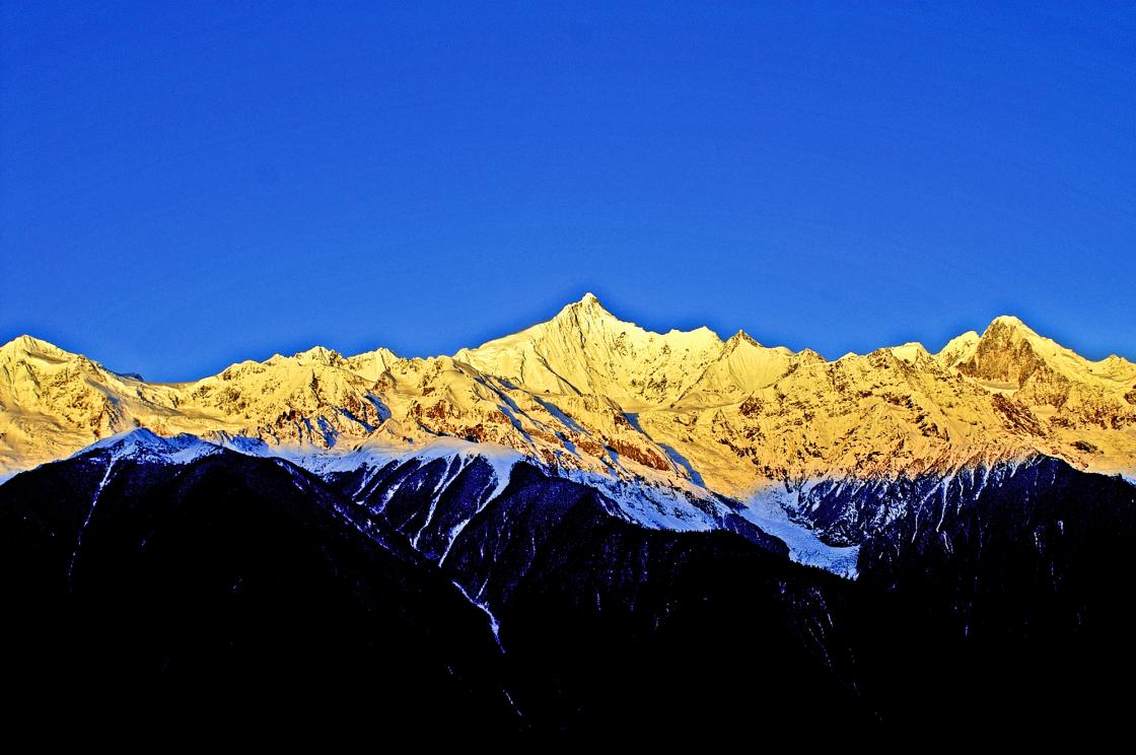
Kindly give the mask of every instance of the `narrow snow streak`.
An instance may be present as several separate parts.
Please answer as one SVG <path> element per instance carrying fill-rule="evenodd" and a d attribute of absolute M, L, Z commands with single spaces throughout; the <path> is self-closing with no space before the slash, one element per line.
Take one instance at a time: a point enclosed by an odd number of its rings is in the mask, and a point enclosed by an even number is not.
<path fill-rule="evenodd" d="M 117 457 L 113 457 L 108 464 L 103 476 L 96 489 L 86 516 L 77 533 L 75 546 L 67 568 L 67 577 L 69 588 L 73 590 L 73 576 L 80 554 L 84 534 L 91 522 L 96 508 L 102 493 L 109 481 L 115 468 Z"/>
<path fill-rule="evenodd" d="M 952 482 L 957 478 L 952 474 L 946 477 L 941 483 L 941 505 L 940 516 L 935 528 L 936 533 L 940 533 L 944 521 L 948 503 L 949 489 Z M 959 479 L 960 493 L 960 497 L 964 492 L 962 489 L 962 481 Z"/>
<path fill-rule="evenodd" d="M 352 496 L 353 501 L 358 502 L 362 500 L 361 495 L 366 487 L 377 474 L 380 469 L 376 466 L 368 466 L 360 484 L 358 488 Z"/>
<path fill-rule="evenodd" d="M 450 530 L 445 549 L 439 561 L 439 566 L 445 561 L 456 539 L 473 518 L 485 510 L 487 506 L 501 494 L 508 485 L 511 478 L 513 467 L 519 459 L 504 459 L 481 456 L 483 460 L 490 464 L 495 480 L 495 484 L 489 495 L 482 500 L 473 514 L 459 522 Z"/>
<path fill-rule="evenodd" d="M 458 477 L 469 461 L 469 457 L 457 457 L 457 463 L 451 460 L 444 474 L 432 493 L 428 511 L 422 526 L 413 537 L 411 541 L 412 546 L 417 550 L 420 539 L 431 523 L 435 514 L 441 497 L 450 483 Z"/>
<path fill-rule="evenodd" d="M 452 583 L 470 603 L 481 610 L 487 615 L 492 633 L 499 648 L 504 652 L 504 648 L 500 641 L 499 632 L 500 625 L 497 619 L 485 603 L 471 597 L 463 586 L 456 581 L 452 581 Z"/>

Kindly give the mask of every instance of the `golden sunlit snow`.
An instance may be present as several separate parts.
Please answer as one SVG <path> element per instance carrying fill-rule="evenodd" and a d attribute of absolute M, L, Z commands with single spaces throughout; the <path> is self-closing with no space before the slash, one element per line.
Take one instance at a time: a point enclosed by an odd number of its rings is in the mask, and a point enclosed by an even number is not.
<path fill-rule="evenodd" d="M 68 455 L 103 437 L 142 426 L 165 436 L 184 432 L 219 441 L 245 435 L 285 449 L 348 451 L 360 446 L 402 450 L 426 446 L 441 436 L 507 446 L 550 466 L 649 479 L 682 487 L 701 485 L 732 496 L 748 493 L 772 481 L 835 475 L 891 475 L 952 468 L 1037 452 L 1058 456 L 1085 470 L 1129 473 L 1136 468 L 1136 365 L 1115 356 L 1094 363 L 1039 335 L 1014 317 L 997 317 L 981 336 L 972 331 L 953 339 L 935 355 L 916 342 L 828 361 L 814 352 L 763 346 L 741 331 L 725 341 L 708 329 L 653 333 L 615 318 L 590 293 L 546 322 L 449 357 L 401 359 L 384 348 L 349 358 L 320 347 L 299 354 L 234 364 L 215 376 L 181 384 L 156 384 L 118 375 L 89 359 L 23 335 L 0 348 L 0 474 Z"/>

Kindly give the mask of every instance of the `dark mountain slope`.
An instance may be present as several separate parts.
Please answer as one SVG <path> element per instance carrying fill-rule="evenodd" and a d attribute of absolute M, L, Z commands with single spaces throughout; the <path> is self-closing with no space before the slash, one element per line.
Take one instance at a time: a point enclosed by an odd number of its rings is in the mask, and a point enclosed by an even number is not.
<path fill-rule="evenodd" d="M 48 465 L 0 486 L 1 591 L 21 620 L 7 641 L 23 661 L 16 677 L 51 700 L 66 690 L 63 706 L 86 704 L 108 685 L 123 684 L 162 708 L 221 701 L 245 715 L 269 704 L 314 714 L 366 710 L 369 722 L 389 733 L 412 733 L 432 741 L 470 731 L 493 735 L 527 732 L 534 737 L 615 734 L 651 738 L 698 732 L 704 720 L 728 736 L 751 718 L 768 726 L 800 725 L 816 715 L 839 722 L 868 715 L 850 683 L 851 659 L 831 618 L 827 592 L 845 589 L 841 580 L 800 566 L 733 533 L 677 533 L 646 530 L 619 519 L 596 491 L 521 464 L 502 493 L 488 502 L 486 471 L 472 464 L 429 518 L 448 529 L 447 512 L 474 511 L 440 569 L 407 547 L 412 538 L 388 528 L 385 519 L 286 462 L 245 457 L 225 452 L 180 465 L 101 454 Z M 393 476 L 382 495 L 401 524 L 424 517 L 411 506 L 417 490 L 430 507 L 435 488 L 413 477 L 421 468 Z M 488 615 L 461 596 L 451 577 L 500 621 L 502 651 L 493 641 Z M 682 710 L 676 731 L 650 724 Z M 398 480 L 401 494 L 385 495 Z"/>
<path fill-rule="evenodd" d="M 622 521 L 601 494 L 520 464 L 499 497 L 482 506 L 492 480 L 473 465 L 451 479 L 468 489 L 451 499 L 443 460 L 411 469 L 394 465 L 386 470 L 399 484 L 371 486 L 365 497 L 377 517 L 394 510 L 408 535 L 453 509 L 467 518 L 442 562 L 443 567 L 497 615 L 509 660 L 528 680 L 517 697 L 521 707 L 553 716 L 548 724 L 576 731 L 607 731 L 631 720 L 647 721 L 672 705 L 676 689 L 684 712 L 696 720 L 711 713 L 802 724 L 808 716 L 869 726 L 878 718 L 890 734 L 937 729 L 947 718 L 1005 730 L 1021 720 L 1108 726 L 1126 699 L 1111 692 L 1135 670 L 1133 645 L 1127 640 L 1136 520 L 1135 488 L 1120 479 L 1080 472 L 1057 460 L 1037 457 L 1026 462 L 967 469 L 949 478 L 835 482 L 812 488 L 800 512 L 862 544 L 859 581 L 850 583 L 787 564 L 776 547 L 762 547 L 725 533 L 680 533 L 645 530 Z M 749 697 L 724 694 L 738 684 L 751 689 Z M 772 702 L 768 686 L 783 692 Z"/>
<path fill-rule="evenodd" d="M 581 736 L 601 736 L 614 730 L 652 739 L 698 736 L 713 739 L 757 730 L 776 743 L 822 719 L 826 725 L 815 741 L 840 740 L 850 727 L 872 732 L 874 721 L 868 706 L 855 689 L 856 668 L 848 640 L 834 619 L 846 610 L 847 584 L 832 575 L 798 566 L 731 533 L 681 533 L 650 531 L 604 516 L 592 501 L 583 501 L 566 514 L 546 539 L 501 609 L 502 638 L 509 651 L 508 660 L 536 692 L 530 706 L 556 726 Z"/>
<path fill-rule="evenodd" d="M 744 533 L 649 530 L 626 521 L 615 504 L 590 487 L 549 475 L 527 463 L 517 464 L 500 492 L 487 464 L 476 459 L 460 469 L 453 459 L 385 465 L 369 477 L 364 473 L 336 478 L 341 490 L 359 492 L 362 507 L 402 531 L 497 617 L 518 707 L 537 730 L 597 736 L 618 733 L 653 739 L 691 733 L 715 720 L 718 733 L 736 732 L 741 725 L 787 729 L 808 725 L 822 715 L 838 733 L 853 723 L 871 729 L 873 716 L 856 692 L 854 658 L 832 615 L 845 609 L 848 582 L 789 562 L 784 544 L 749 525 Z M 657 727 L 660 716 L 679 715 L 676 726 Z"/>
<path fill-rule="evenodd" d="M 19 475 L 0 487 L 0 597 L 5 607 L 5 678 L 25 702 L 47 711 L 142 710 L 212 721 L 221 716 L 312 722 L 339 730 L 363 725 L 383 738 L 406 735 L 421 744 L 476 735 L 497 742 L 514 737 L 657 741 L 745 736 L 765 744 L 824 744 L 906 737 L 944 741 L 986 730 L 1034 738 L 1054 731 L 1114 731 L 1131 707 L 1124 689 L 1136 666 L 1131 637 L 1136 488 L 1118 478 L 1082 473 L 1052 458 L 965 472 L 936 487 L 930 480 L 905 481 L 909 495 L 887 484 L 832 486 L 812 511 L 861 535 L 860 577 L 855 583 L 789 562 L 781 544 L 760 532 L 671 532 L 632 525 L 601 492 L 521 462 L 503 486 L 483 460 L 414 460 L 318 478 L 286 462 L 216 451 L 181 464 L 160 453 L 123 454 L 112 447 Z"/>
<path fill-rule="evenodd" d="M 1131 698 L 1124 691 L 1136 671 L 1136 646 L 1132 641 L 1134 581 L 1136 577 L 1136 488 L 1119 478 L 1079 472 L 1060 460 L 1037 456 L 1027 462 L 977 474 L 978 485 L 954 484 L 939 494 L 909 501 L 905 512 L 862 546 L 854 619 L 862 669 L 871 669 L 865 690 L 887 713 L 889 726 L 938 727 L 951 720 L 965 720 L 968 726 L 999 729 L 1045 724 L 1051 730 L 1109 731 L 1130 714 Z"/>
<path fill-rule="evenodd" d="M 337 514 L 338 495 L 292 465 L 225 452 L 183 466 L 123 459 L 111 463 L 99 455 L 49 465 L 18 476 L 0 488 L 0 590 L 7 607 L 9 678 L 61 708 L 105 704 L 107 690 L 124 688 L 119 704 L 171 709 L 186 701 L 224 707 L 241 717 L 269 709 L 367 711 L 370 721 L 392 732 L 417 730 L 442 716 L 452 723 L 501 732 L 515 728 L 517 721 L 499 679 L 500 652 L 481 613 L 445 578 L 413 552 L 395 553 Z"/>

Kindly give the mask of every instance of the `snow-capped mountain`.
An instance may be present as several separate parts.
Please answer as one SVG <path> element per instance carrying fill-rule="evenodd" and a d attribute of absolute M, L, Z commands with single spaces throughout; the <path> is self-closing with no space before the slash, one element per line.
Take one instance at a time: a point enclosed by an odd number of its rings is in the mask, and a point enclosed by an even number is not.
<path fill-rule="evenodd" d="M 651 482 L 680 490 L 700 489 L 743 498 L 776 483 L 839 476 L 865 477 L 914 475 L 1042 453 L 1091 471 L 1131 473 L 1136 467 L 1136 365 L 1116 355 L 1094 363 L 1035 333 L 1015 317 L 997 317 L 982 334 L 965 332 L 934 355 L 917 342 L 828 361 L 812 351 L 763 346 L 742 331 L 724 341 L 707 328 L 655 334 L 614 317 L 590 293 L 541 324 L 450 356 L 403 359 L 382 348 L 350 358 L 320 347 L 296 354 L 234 364 L 216 375 L 181 384 L 151 383 L 107 370 L 95 361 L 25 335 L 0 347 L 0 475 L 66 456 L 100 439 L 141 426 L 165 437 L 181 433 L 295 452 L 349 452 L 362 447 L 403 453 L 448 437 L 504 446 L 552 469 Z"/>
<path fill-rule="evenodd" d="M 113 674 L 160 693 L 162 710 L 191 710 L 168 701 L 245 690 L 274 704 L 324 705 L 367 721 L 381 710 L 384 727 L 421 736 L 442 721 L 498 736 L 642 736 L 642 721 L 668 720 L 656 733 L 805 731 L 822 721 L 832 735 L 925 732 L 947 719 L 996 728 L 1025 719 L 1095 726 L 1121 714 L 1100 669 L 1112 669 L 1118 684 L 1136 670 L 1127 605 L 1136 522 L 1136 486 L 1114 474 L 1136 470 L 1136 366 L 1119 357 L 1088 361 L 1007 316 L 953 339 L 936 354 L 916 342 L 828 361 L 813 351 L 764 346 L 742 331 L 724 341 L 707 329 L 653 333 L 615 318 L 590 294 L 533 328 L 449 356 L 404 359 L 384 349 L 348 357 L 323 348 L 237 364 L 193 383 L 153 384 L 27 336 L 0 347 L 0 460 L 12 478 L 0 485 L 0 596 L 13 610 L 14 676 L 53 699 L 59 686 L 76 689 Z"/>

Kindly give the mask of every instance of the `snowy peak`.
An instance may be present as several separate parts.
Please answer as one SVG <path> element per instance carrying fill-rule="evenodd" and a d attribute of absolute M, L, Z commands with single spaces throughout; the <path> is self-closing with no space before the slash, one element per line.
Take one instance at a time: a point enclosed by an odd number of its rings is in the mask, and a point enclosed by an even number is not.
<path fill-rule="evenodd" d="M 480 371 L 540 393 L 607 396 L 626 409 L 636 410 L 673 401 L 721 350 L 723 342 L 707 327 L 686 332 L 673 330 L 665 334 L 650 332 L 634 324 L 620 320 L 605 309 L 594 295 L 586 294 L 582 299 L 568 305 L 549 321 L 535 325 L 514 335 L 488 342 L 475 349 L 462 349 L 454 357 Z"/>
<path fill-rule="evenodd" d="M 589 334 L 631 325 L 620 320 L 608 310 L 604 306 L 594 294 L 588 292 L 580 299 L 566 304 L 549 320 L 535 325 L 513 336 L 518 336 L 525 333 L 532 333 L 550 330 L 556 330 Z M 509 339 L 509 335 L 502 339 L 496 339 L 488 344 Z"/>
<path fill-rule="evenodd" d="M 1036 348 L 1042 339 L 1015 316 L 1000 316 L 992 321 L 982 335 L 971 358 L 960 365 L 960 370 L 969 376 L 1009 387 L 1019 388 L 1035 371 L 1045 367 L 1044 360 Z M 1052 353 L 1056 348 L 1044 349 Z"/>
<path fill-rule="evenodd" d="M 970 330 L 950 340 L 935 356 L 936 361 L 945 368 L 952 368 L 961 363 L 971 359 L 982 337 L 976 331 Z"/>
<path fill-rule="evenodd" d="M 724 345 L 724 350 L 732 350 L 744 345 L 755 347 L 761 347 L 761 344 L 744 331 L 739 329 L 736 333 L 727 340 Z"/>
<path fill-rule="evenodd" d="M 347 360 L 348 369 L 371 382 L 375 382 L 399 360 L 398 356 L 388 349 L 380 348 L 375 350 L 350 357 Z"/>
<path fill-rule="evenodd" d="M 771 385 L 790 371 L 796 356 L 786 347 L 768 348 L 763 346 L 743 331 L 739 331 L 726 341 L 717 357 L 707 365 L 696 381 L 687 389 L 677 403 L 681 406 L 726 404 L 742 402 L 752 392 Z"/>
<path fill-rule="evenodd" d="M 1050 339 L 1040 335 L 1015 316 L 1001 316 L 994 319 L 982 334 L 969 358 L 958 363 L 959 370 L 968 376 L 999 386 L 1017 389 L 1024 387 L 1029 382 L 1092 381 L 1092 362 Z"/>
<path fill-rule="evenodd" d="M 695 344 L 722 346 L 722 340 L 710 328 L 702 327 L 689 331 L 671 330 L 666 333 L 658 333 L 647 330 L 634 323 L 620 319 L 606 308 L 595 295 L 589 292 L 580 299 L 565 306 L 549 321 L 534 326 L 523 332 L 539 331 L 543 333 L 558 331 L 583 334 L 585 340 L 589 337 L 597 338 L 610 337 L 629 339 L 639 342 L 651 342 L 677 347 Z"/>
<path fill-rule="evenodd" d="M 335 366 L 340 366 L 346 363 L 344 356 L 335 351 L 321 346 L 315 346 L 305 351 L 296 353 L 293 357 L 299 364 L 317 364 Z"/>
<path fill-rule="evenodd" d="M 0 354 L 7 355 L 21 354 L 25 355 L 34 354 L 68 354 L 61 349 L 46 341 L 25 334 L 16 337 L 0 346 Z"/>
<path fill-rule="evenodd" d="M 996 329 L 1008 329 L 1016 331 L 1036 337 L 1038 334 L 1028 326 L 1018 317 L 1011 315 L 1000 315 L 995 317 L 987 327 L 986 332 Z"/>
<path fill-rule="evenodd" d="M 1019 343 L 1026 342 L 1038 347 L 1043 351 L 1052 351 L 1056 350 L 1069 351 L 1052 340 L 1042 336 L 1016 316 L 1008 315 L 1002 315 L 994 318 L 983 332 L 979 343 Z"/>
<path fill-rule="evenodd" d="M 584 321 L 599 319 L 616 319 L 612 313 L 605 308 L 597 297 L 592 292 L 587 292 L 578 300 L 565 305 L 554 318 L 572 317 Z"/>
<path fill-rule="evenodd" d="M 101 440 L 79 451 L 75 456 L 82 457 L 94 455 L 107 456 L 115 462 L 125 459 L 140 461 L 154 461 L 171 464 L 187 464 L 204 457 L 223 452 L 221 447 L 188 434 L 166 437 L 159 436 L 145 428 L 138 428 L 133 430 L 115 435 Z"/>
<path fill-rule="evenodd" d="M 84 363 L 93 365 L 94 363 L 82 355 L 67 351 L 44 340 L 27 335 L 21 335 L 0 346 L 0 368 L 31 360 L 35 363 L 47 365 L 68 362 Z"/>
<path fill-rule="evenodd" d="M 889 349 L 890 353 L 898 359 L 902 361 L 913 365 L 917 364 L 922 359 L 931 357 L 926 348 L 920 342 L 909 342 Z"/>

